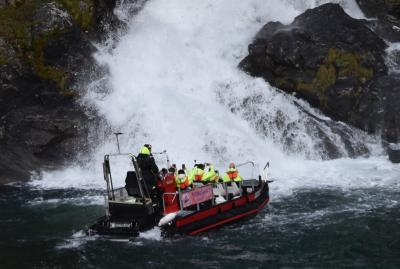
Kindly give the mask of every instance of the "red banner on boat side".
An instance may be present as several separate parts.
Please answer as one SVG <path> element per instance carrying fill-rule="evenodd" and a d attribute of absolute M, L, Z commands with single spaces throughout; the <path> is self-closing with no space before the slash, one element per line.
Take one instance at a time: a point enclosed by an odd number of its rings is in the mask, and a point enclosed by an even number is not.
<path fill-rule="evenodd" d="M 201 187 L 195 188 L 189 191 L 185 192 L 184 191 L 181 195 L 183 207 L 185 208 L 195 204 L 201 203 L 212 199 L 213 197 L 213 187 L 210 183 L 210 185 L 206 185 Z"/>

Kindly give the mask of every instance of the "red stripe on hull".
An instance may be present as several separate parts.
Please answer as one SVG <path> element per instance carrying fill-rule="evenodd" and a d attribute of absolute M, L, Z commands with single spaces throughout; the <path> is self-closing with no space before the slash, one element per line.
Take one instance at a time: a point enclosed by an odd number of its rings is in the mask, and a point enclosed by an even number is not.
<path fill-rule="evenodd" d="M 218 214 L 218 207 L 214 207 L 202 212 L 195 214 L 189 218 L 184 219 L 176 221 L 176 227 L 180 227 L 205 218 L 208 217 Z"/>
<path fill-rule="evenodd" d="M 262 209 L 269 201 L 269 197 L 267 197 L 267 199 L 257 208 L 242 214 L 231 217 L 232 218 L 225 219 L 221 221 L 199 229 L 191 232 L 190 231 L 189 235 L 195 235 L 199 233 L 221 225 L 227 223 L 241 218 L 251 214 L 256 213 Z"/>

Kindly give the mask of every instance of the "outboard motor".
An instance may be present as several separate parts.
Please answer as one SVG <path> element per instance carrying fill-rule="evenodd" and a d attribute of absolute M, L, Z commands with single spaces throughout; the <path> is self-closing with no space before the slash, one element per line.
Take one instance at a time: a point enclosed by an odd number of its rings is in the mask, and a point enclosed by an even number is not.
<path fill-rule="evenodd" d="M 388 148 L 388 150 L 389 160 L 393 163 L 400 163 L 400 143 L 396 144 L 391 143 Z"/>

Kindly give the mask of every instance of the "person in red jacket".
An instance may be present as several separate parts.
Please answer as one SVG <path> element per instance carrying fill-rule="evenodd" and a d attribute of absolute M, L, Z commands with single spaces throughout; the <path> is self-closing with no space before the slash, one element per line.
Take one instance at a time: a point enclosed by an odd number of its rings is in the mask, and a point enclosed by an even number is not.
<path fill-rule="evenodd" d="M 179 210 L 179 204 L 178 197 L 176 191 L 176 179 L 175 170 L 170 168 L 168 172 L 164 177 L 164 178 L 161 183 L 161 188 L 163 195 L 162 197 L 164 201 L 164 214 L 175 212 Z"/>

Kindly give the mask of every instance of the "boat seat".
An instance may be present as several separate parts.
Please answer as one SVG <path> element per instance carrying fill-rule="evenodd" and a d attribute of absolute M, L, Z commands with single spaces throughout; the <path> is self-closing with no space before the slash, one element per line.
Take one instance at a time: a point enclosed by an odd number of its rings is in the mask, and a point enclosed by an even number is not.
<path fill-rule="evenodd" d="M 241 187 L 245 193 L 249 193 L 253 191 L 258 188 L 260 184 L 259 180 L 255 179 L 247 179 L 242 181 Z"/>
<path fill-rule="evenodd" d="M 127 192 L 129 196 L 137 197 L 142 198 L 142 195 L 139 188 L 137 176 L 135 171 L 128 171 L 127 174 L 125 181 L 126 185 L 125 186 Z"/>
<path fill-rule="evenodd" d="M 242 183 L 242 187 L 258 187 L 259 185 L 259 180 L 255 179 L 245 179 L 247 180 L 243 180 Z"/>
<path fill-rule="evenodd" d="M 238 186 L 235 182 L 231 182 L 231 185 L 227 187 L 227 190 L 228 194 L 232 194 L 234 196 L 240 195 L 240 190 Z"/>
<path fill-rule="evenodd" d="M 216 184 L 215 185 L 213 189 L 213 192 L 214 196 L 225 196 L 226 192 L 223 186 L 221 185 L 223 184 L 218 183 Z"/>

